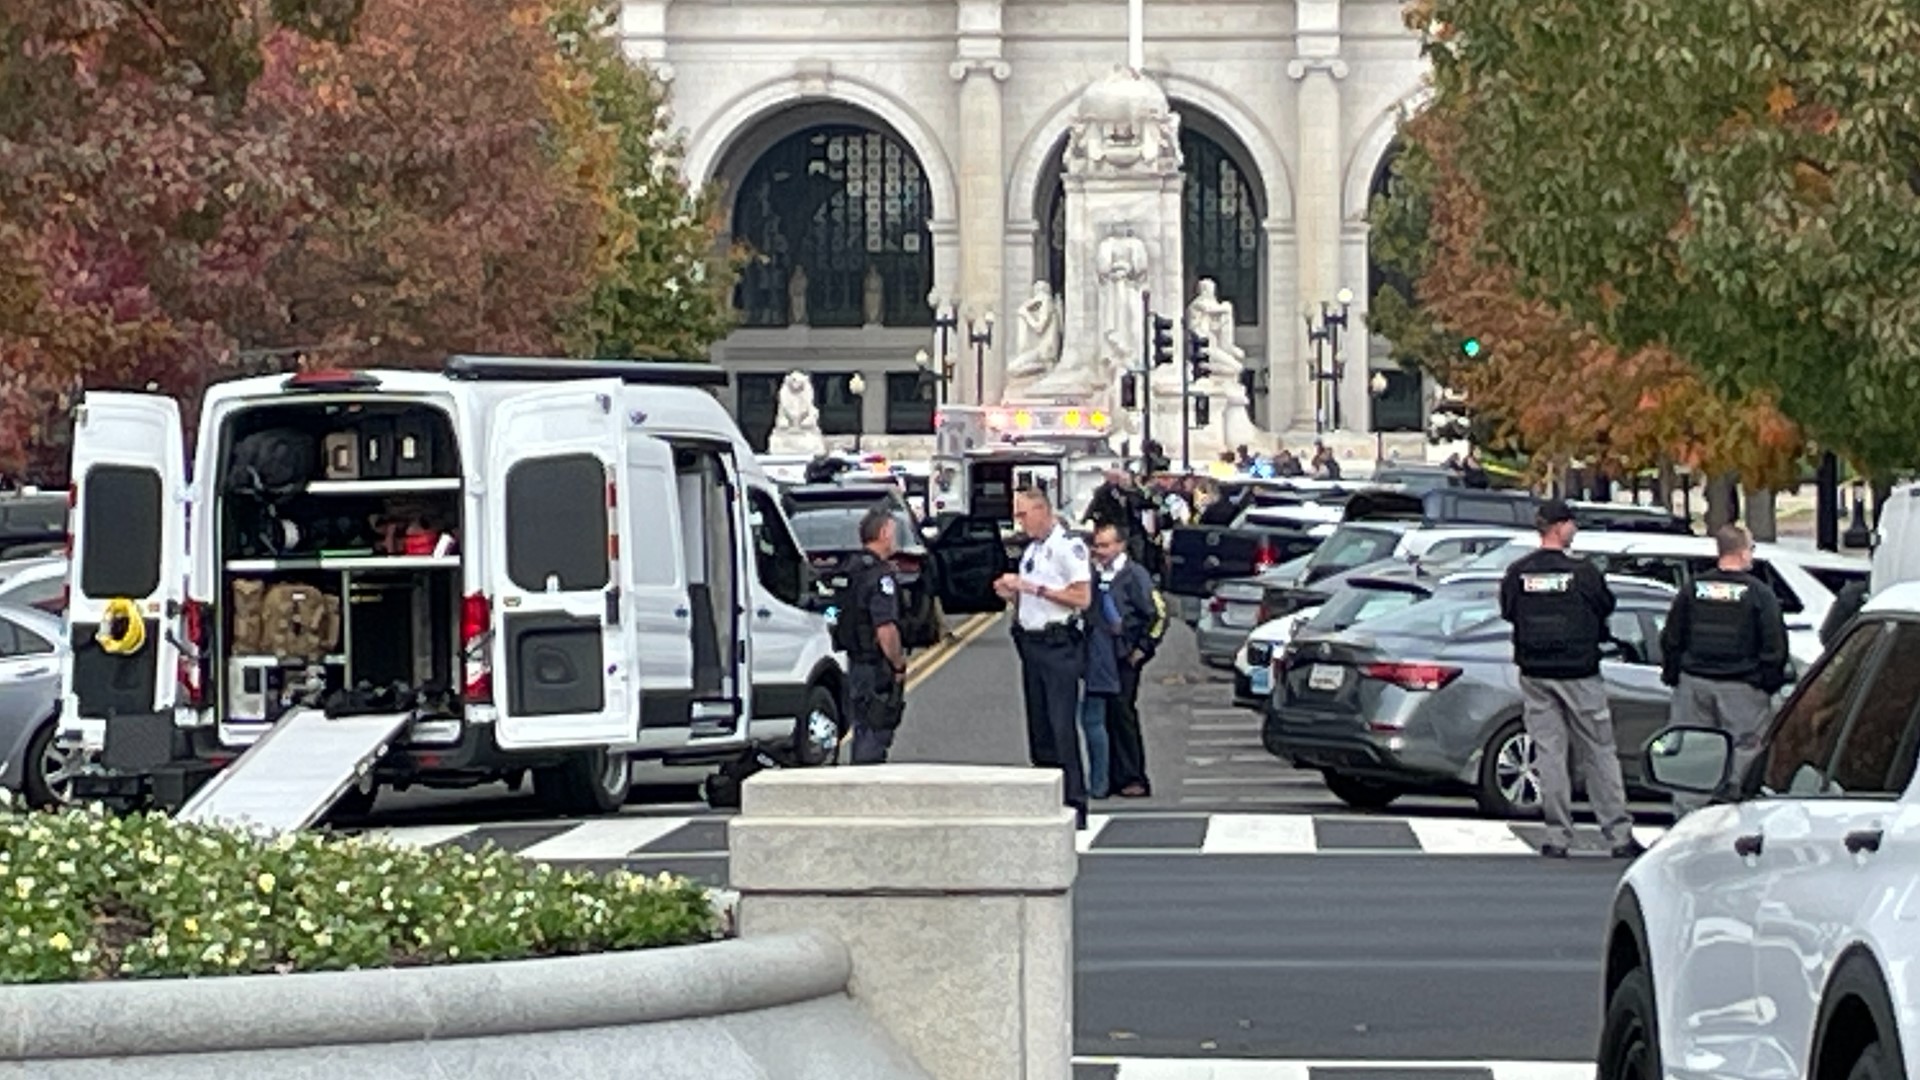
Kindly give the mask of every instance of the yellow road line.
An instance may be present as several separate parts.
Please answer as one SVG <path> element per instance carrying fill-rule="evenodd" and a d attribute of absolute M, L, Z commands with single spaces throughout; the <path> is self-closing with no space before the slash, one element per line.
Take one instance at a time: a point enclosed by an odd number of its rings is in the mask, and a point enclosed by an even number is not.
<path fill-rule="evenodd" d="M 973 641 L 999 622 L 1004 612 L 991 612 L 973 616 L 961 624 L 952 637 L 943 643 L 940 647 L 923 654 L 910 668 L 909 676 L 905 684 L 905 689 L 910 692 L 930 677 Z"/>

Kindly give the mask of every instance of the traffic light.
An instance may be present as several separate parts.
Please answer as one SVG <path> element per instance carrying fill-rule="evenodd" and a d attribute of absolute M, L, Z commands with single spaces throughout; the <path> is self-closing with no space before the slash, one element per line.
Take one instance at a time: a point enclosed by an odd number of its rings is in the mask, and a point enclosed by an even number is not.
<path fill-rule="evenodd" d="M 1187 355 L 1192 381 L 1200 381 L 1210 376 L 1209 353 L 1209 338 L 1190 332 L 1188 336 Z"/>
<path fill-rule="evenodd" d="M 1483 350 L 1482 342 L 1476 337 L 1469 337 L 1461 344 L 1461 350 L 1464 356 L 1469 359 L 1476 359 Z"/>
<path fill-rule="evenodd" d="M 1210 395 L 1203 393 L 1195 393 L 1193 397 L 1193 426 L 1203 428 L 1209 426 L 1210 416 Z"/>
<path fill-rule="evenodd" d="M 1120 402 L 1123 409 L 1128 410 L 1138 409 L 1136 376 L 1130 372 L 1123 375 L 1120 384 Z"/>
<path fill-rule="evenodd" d="M 1173 321 L 1168 317 L 1156 315 L 1151 319 L 1152 331 L 1152 366 L 1157 367 L 1171 363 L 1173 359 Z"/>

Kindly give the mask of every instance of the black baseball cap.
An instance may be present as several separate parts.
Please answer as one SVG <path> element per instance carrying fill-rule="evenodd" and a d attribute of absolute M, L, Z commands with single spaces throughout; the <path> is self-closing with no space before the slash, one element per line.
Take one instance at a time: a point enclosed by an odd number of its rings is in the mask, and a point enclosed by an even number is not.
<path fill-rule="evenodd" d="M 1575 520 L 1575 515 L 1570 505 L 1562 499 L 1547 499 L 1541 501 L 1536 512 L 1536 525 L 1542 530 L 1563 522 Z"/>

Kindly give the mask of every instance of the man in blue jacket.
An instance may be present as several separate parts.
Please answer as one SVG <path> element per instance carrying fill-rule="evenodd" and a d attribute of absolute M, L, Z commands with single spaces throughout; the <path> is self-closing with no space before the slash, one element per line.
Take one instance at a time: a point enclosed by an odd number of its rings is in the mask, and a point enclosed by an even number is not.
<path fill-rule="evenodd" d="M 1165 625 L 1165 614 L 1146 569 L 1128 557 L 1126 537 L 1121 530 L 1108 524 L 1095 531 L 1093 551 L 1096 568 L 1093 602 L 1088 609 L 1087 661 L 1080 721 L 1088 748 L 1090 797 L 1104 798 L 1111 794 L 1137 798 L 1151 795 L 1137 705 L 1141 670 L 1152 656 Z"/>

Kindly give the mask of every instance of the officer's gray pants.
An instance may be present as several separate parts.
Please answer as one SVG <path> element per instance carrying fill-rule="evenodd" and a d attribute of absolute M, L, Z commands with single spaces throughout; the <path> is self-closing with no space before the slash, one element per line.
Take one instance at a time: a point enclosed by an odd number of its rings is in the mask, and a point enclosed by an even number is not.
<path fill-rule="evenodd" d="M 1630 840 L 1632 820 L 1628 812 L 1611 717 L 1603 680 L 1597 676 L 1580 679 L 1546 679 L 1520 676 L 1524 704 L 1523 723 L 1532 740 L 1549 844 L 1571 848 L 1572 835 L 1570 753 L 1579 759 L 1584 777 L 1586 795 L 1608 843 L 1618 845 Z"/>
<path fill-rule="evenodd" d="M 1672 699 L 1670 721 L 1672 725 L 1714 728 L 1728 732 L 1734 742 L 1732 778 L 1736 780 L 1744 776 L 1759 751 L 1761 739 L 1772 711 L 1771 695 L 1743 681 L 1710 679 L 1682 673 Z M 1707 804 L 1707 797 L 1675 793 L 1674 800 L 1676 814 L 1683 815 Z"/>

